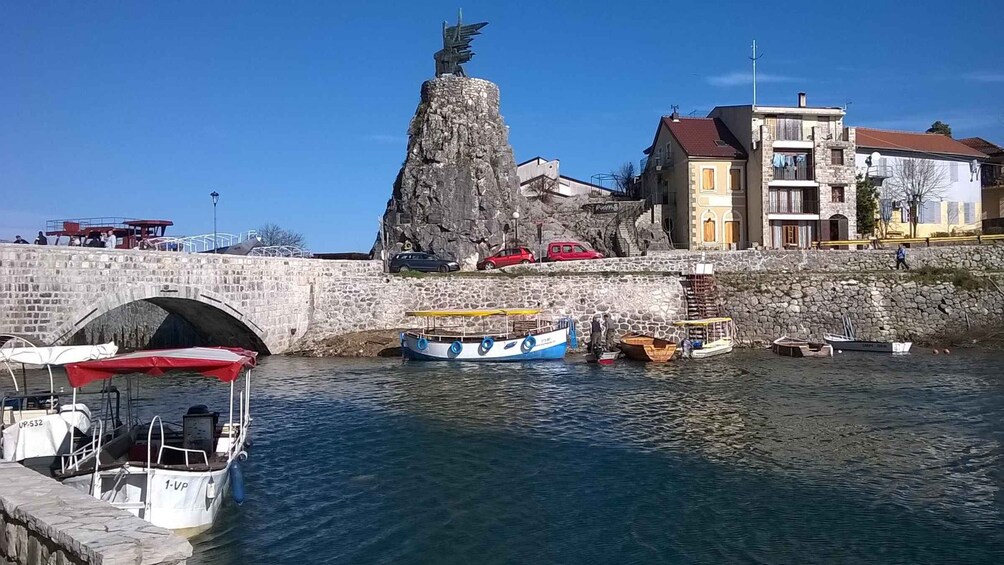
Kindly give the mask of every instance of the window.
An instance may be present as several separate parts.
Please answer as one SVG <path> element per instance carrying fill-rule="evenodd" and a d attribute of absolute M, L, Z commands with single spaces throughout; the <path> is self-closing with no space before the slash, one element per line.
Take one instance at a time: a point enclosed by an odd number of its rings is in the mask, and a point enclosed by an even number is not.
<path fill-rule="evenodd" d="M 714 220 L 709 218 L 703 223 L 704 229 L 704 242 L 712 242 L 716 241 L 716 224 Z"/>
<path fill-rule="evenodd" d="M 929 201 L 922 204 L 918 211 L 918 223 L 925 224 L 941 224 L 941 201 Z"/>
<path fill-rule="evenodd" d="M 844 153 L 842 149 L 831 149 L 831 165 L 844 165 Z"/>
<path fill-rule="evenodd" d="M 964 203 L 964 222 L 967 224 L 971 224 L 976 222 L 975 214 L 975 203 L 969 202 Z"/>
<path fill-rule="evenodd" d="M 831 187 L 831 201 L 835 203 L 845 203 L 845 186 L 838 185 Z"/>
<path fill-rule="evenodd" d="M 743 191 L 742 182 L 742 169 L 739 167 L 731 167 L 729 175 L 729 190 L 734 191 Z"/>
<path fill-rule="evenodd" d="M 574 251 L 577 252 L 581 253 L 586 251 L 584 247 L 580 245 L 575 245 L 574 247 Z"/>
<path fill-rule="evenodd" d="M 955 162 L 949 163 L 950 175 L 950 180 L 953 182 L 957 182 L 959 179 L 959 163 Z"/>
<path fill-rule="evenodd" d="M 740 232 L 740 222 L 735 220 L 725 221 L 724 228 L 725 244 L 737 244 L 741 241 Z"/>
<path fill-rule="evenodd" d="M 948 208 L 948 224 L 954 225 L 959 223 L 959 203 L 955 202 L 948 202 L 947 206 Z"/>
<path fill-rule="evenodd" d="M 551 253 L 556 253 L 554 254 L 560 253 L 560 246 L 558 245 L 555 245 L 551 246 Z"/>
<path fill-rule="evenodd" d="M 672 143 L 666 143 L 665 148 L 666 163 L 668 167 L 673 164 L 673 160 Z"/>
<path fill-rule="evenodd" d="M 783 227 L 783 244 L 786 246 L 798 246 L 799 242 L 798 233 L 798 225 L 786 224 Z"/>
<path fill-rule="evenodd" d="M 564 245 L 562 249 L 563 254 L 564 253 L 568 253 L 572 252 L 572 246 L 570 245 Z"/>
<path fill-rule="evenodd" d="M 715 191 L 715 168 L 702 168 L 702 180 L 701 189 L 705 191 Z"/>

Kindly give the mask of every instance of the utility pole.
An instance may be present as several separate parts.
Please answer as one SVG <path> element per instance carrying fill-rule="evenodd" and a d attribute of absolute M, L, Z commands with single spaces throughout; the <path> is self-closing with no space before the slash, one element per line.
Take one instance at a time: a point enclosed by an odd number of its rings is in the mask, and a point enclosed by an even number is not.
<path fill-rule="evenodd" d="M 753 98 L 752 105 L 755 107 L 757 103 L 756 86 L 756 65 L 757 61 L 762 57 L 762 54 L 757 54 L 756 40 L 754 39 L 752 43 L 752 54 L 750 58 L 752 62 L 752 74 L 753 94 Z"/>

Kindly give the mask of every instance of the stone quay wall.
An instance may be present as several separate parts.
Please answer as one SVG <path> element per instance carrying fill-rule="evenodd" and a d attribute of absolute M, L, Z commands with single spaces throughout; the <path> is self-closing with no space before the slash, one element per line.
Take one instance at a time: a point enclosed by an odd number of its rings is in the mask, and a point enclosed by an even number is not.
<path fill-rule="evenodd" d="M 21 565 L 184 565 L 192 553 L 192 547 L 186 539 L 168 530 L 154 526 L 124 510 L 119 509 L 13 462 L 0 462 L 0 563 L 5 559 Z"/>
<path fill-rule="evenodd" d="M 46 343 L 67 343 L 79 332 L 86 336 L 130 336 L 133 341 L 164 330 L 150 322 L 169 313 L 190 323 L 195 333 L 209 342 L 250 346 L 271 353 L 308 349 L 325 338 L 357 331 L 421 326 L 423 321 L 403 316 L 407 310 L 512 307 L 534 307 L 556 316 L 574 316 L 585 335 L 593 313 L 610 312 L 617 332 L 636 331 L 670 337 L 676 334 L 670 323 L 686 315 L 679 272 L 692 272 L 696 263 L 712 263 L 723 290 L 725 313 L 734 316 L 748 341 L 766 341 L 784 333 L 816 335 L 840 329 L 840 315 L 850 313 L 861 337 L 919 337 L 953 329 L 1000 324 L 999 289 L 989 282 L 970 290 L 949 281 L 892 270 L 893 251 L 790 251 L 670 252 L 637 257 L 526 266 L 497 272 L 415 276 L 383 274 L 380 261 L 340 261 L 200 255 L 142 251 L 62 249 L 22 245 L 0 245 L 0 333 L 19 333 Z M 960 268 L 992 281 L 1004 272 L 1004 246 L 984 245 L 914 249 L 908 255 L 912 267 Z M 118 316 L 110 316 L 107 331 L 88 325 L 122 306 L 143 301 L 164 310 L 151 317 L 137 316 L 140 333 Z"/>
<path fill-rule="evenodd" d="M 389 275 L 356 279 L 332 278 L 319 292 L 309 337 L 297 347 L 309 349 L 313 343 L 328 337 L 356 331 L 387 328 L 422 328 L 424 320 L 403 315 L 405 311 L 431 309 L 538 308 L 553 316 L 570 316 L 576 320 L 580 335 L 587 337 L 591 317 L 597 313 L 609 313 L 616 333 L 641 332 L 666 337 L 676 335 L 671 323 L 685 316 L 685 303 L 679 277 L 673 274 L 624 274 L 499 276 L 490 274 L 411 276 Z M 474 322 L 470 327 L 473 331 L 482 322 Z"/>
<path fill-rule="evenodd" d="M 552 273 L 621 272 L 674 272 L 693 273 L 698 262 L 713 264 L 715 273 L 736 272 L 863 272 L 888 271 L 895 266 L 895 249 L 869 250 L 762 250 L 751 249 L 739 251 L 657 251 L 641 257 L 624 257 L 593 260 L 544 263 L 504 268 L 503 271 Z M 985 244 L 968 246 L 922 247 L 909 249 L 907 260 L 911 267 L 958 268 L 981 271 L 1004 271 L 1004 244 Z"/>
<path fill-rule="evenodd" d="M 973 280 L 981 284 L 979 288 L 968 289 L 947 278 L 918 281 L 907 273 L 849 274 L 813 273 L 792 273 L 782 277 L 770 274 L 727 274 L 717 277 L 726 313 L 735 319 L 738 339 L 745 345 L 763 345 L 783 335 L 820 338 L 826 333 L 842 333 L 842 316 L 846 314 L 853 324 L 859 339 L 913 341 L 927 340 L 940 336 L 965 335 L 969 330 L 1004 326 L 1004 276 L 998 273 L 985 275 Z"/>

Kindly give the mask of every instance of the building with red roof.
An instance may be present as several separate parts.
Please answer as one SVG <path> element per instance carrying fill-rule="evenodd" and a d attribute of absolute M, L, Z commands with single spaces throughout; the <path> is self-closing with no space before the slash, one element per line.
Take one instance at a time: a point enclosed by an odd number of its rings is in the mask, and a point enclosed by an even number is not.
<path fill-rule="evenodd" d="M 970 145 L 942 134 L 885 130 L 857 127 L 855 161 L 858 169 L 879 187 L 879 236 L 884 237 L 910 236 L 929 237 L 935 234 L 958 234 L 980 230 L 983 213 L 980 174 L 981 165 L 988 160 L 988 156 Z"/>
<path fill-rule="evenodd" d="M 987 161 L 982 163 L 980 167 L 980 174 L 983 226 L 984 234 L 993 227 L 995 232 L 999 230 L 1004 234 L 1004 148 L 994 143 L 979 137 L 959 139 L 959 142 L 987 155 Z"/>
<path fill-rule="evenodd" d="M 670 235 L 675 246 L 693 249 L 715 249 L 744 248 L 748 241 L 745 230 L 746 206 L 745 166 L 747 157 L 744 148 L 720 119 L 681 117 L 675 113 L 661 118 L 642 171 L 642 192 L 660 216 L 663 227 Z"/>

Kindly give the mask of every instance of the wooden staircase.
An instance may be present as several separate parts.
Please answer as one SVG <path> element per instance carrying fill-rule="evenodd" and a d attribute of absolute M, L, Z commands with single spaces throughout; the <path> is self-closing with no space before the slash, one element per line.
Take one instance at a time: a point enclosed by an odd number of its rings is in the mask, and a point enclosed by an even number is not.
<path fill-rule="evenodd" d="M 686 301 L 687 319 L 692 320 L 711 318 L 724 316 L 724 311 L 720 302 L 718 290 L 714 275 L 706 274 L 685 274 L 682 281 Z M 704 335 L 705 328 L 695 327 L 692 331 L 692 337 L 706 340 L 708 336 Z"/>

